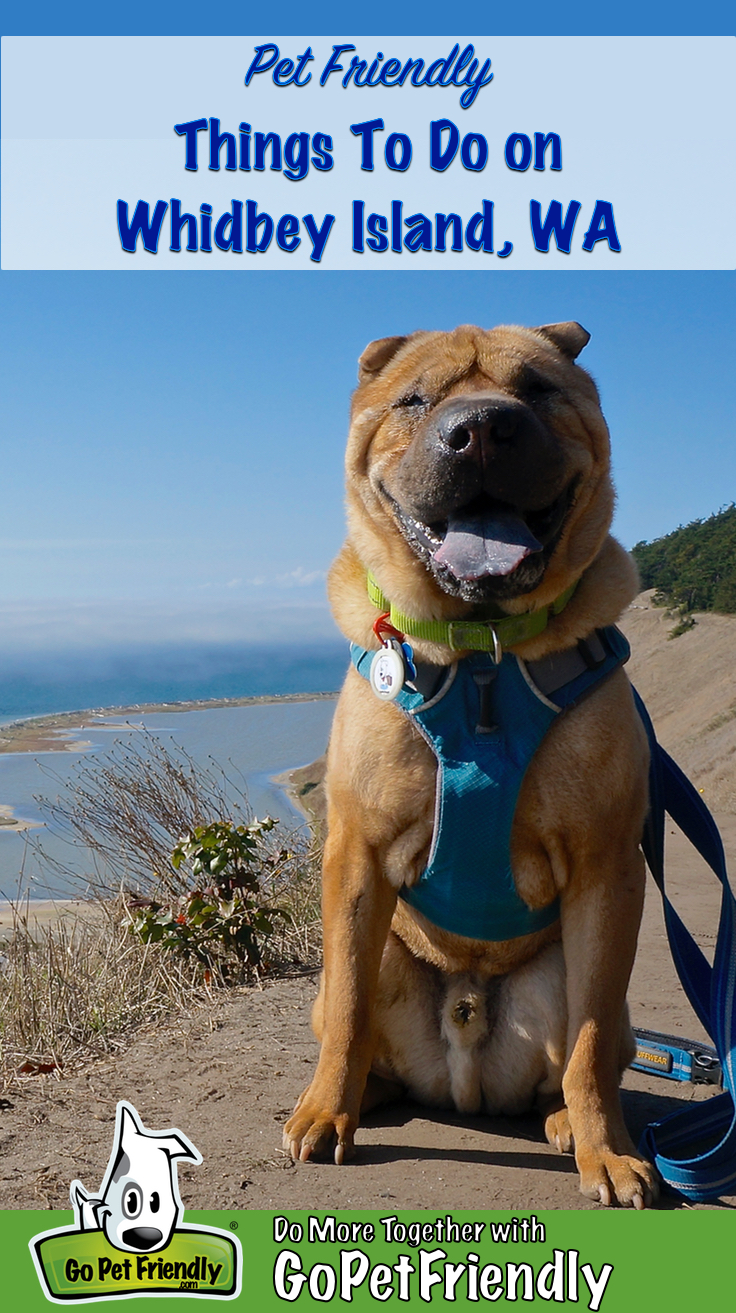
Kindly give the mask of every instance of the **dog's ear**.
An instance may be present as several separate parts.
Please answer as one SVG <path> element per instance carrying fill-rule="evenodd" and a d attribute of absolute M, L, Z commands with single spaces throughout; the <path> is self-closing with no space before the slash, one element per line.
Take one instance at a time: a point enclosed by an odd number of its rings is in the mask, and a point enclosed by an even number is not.
<path fill-rule="evenodd" d="M 103 1202 L 99 1197 L 90 1195 L 77 1179 L 70 1184 L 70 1199 L 75 1211 L 76 1225 L 83 1231 L 101 1229 L 101 1223 L 99 1215 L 104 1206 Z"/>
<path fill-rule="evenodd" d="M 365 349 L 359 359 L 358 368 L 358 378 L 361 383 L 379 373 L 407 340 L 406 336 L 393 336 L 376 340 L 369 344 Z"/>
<path fill-rule="evenodd" d="M 182 1158 L 200 1165 L 203 1157 L 192 1143 L 185 1137 L 179 1134 L 167 1137 L 155 1137 L 154 1143 L 156 1148 L 166 1150 L 170 1159 Z"/>
<path fill-rule="evenodd" d="M 589 341 L 591 335 L 578 323 L 574 321 L 565 322 L 540 326 L 535 331 L 549 339 L 564 355 L 574 361 Z"/>

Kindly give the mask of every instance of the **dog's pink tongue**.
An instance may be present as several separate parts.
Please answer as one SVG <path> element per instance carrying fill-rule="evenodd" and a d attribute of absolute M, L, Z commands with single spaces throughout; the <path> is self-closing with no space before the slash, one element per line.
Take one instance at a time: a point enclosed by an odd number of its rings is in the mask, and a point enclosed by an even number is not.
<path fill-rule="evenodd" d="M 441 546 L 434 554 L 433 559 L 448 568 L 457 579 L 468 581 L 488 576 L 504 576 L 510 574 L 528 554 L 542 550 L 542 546 L 521 518 L 513 512 L 490 509 L 480 513 L 472 514 L 459 512 L 449 518 L 447 533 Z"/>

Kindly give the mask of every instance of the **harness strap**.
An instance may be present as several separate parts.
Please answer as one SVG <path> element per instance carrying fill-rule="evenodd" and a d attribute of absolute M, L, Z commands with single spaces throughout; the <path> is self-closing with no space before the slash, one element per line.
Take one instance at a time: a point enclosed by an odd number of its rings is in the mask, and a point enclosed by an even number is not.
<path fill-rule="evenodd" d="M 589 691 L 600 681 L 602 667 L 606 667 L 603 676 L 612 672 L 616 665 L 625 663 L 629 658 L 629 647 L 620 632 L 612 626 L 602 632 L 595 631 L 574 647 L 551 653 L 535 661 L 524 663 L 536 689 L 562 709 L 578 701 L 581 695 Z M 439 666 L 414 659 L 417 675 L 412 681 L 412 686 L 426 702 L 435 697 L 448 676 L 449 666 Z M 358 670 L 367 677 L 373 652 L 366 650 L 364 656 L 358 656 Z M 615 656 L 615 665 L 611 661 L 611 655 Z M 561 697 L 555 696 L 562 690 Z M 362 648 L 355 651 L 362 654 Z"/>
<path fill-rule="evenodd" d="M 736 1192 L 736 904 L 729 885 L 722 842 L 713 817 L 692 784 L 657 741 L 651 721 L 639 694 L 633 689 L 636 706 L 648 736 L 651 755 L 650 778 L 650 808 L 642 841 L 645 857 L 662 897 L 666 929 L 677 973 L 696 1014 L 715 1045 L 723 1073 L 724 1093 L 676 1112 L 646 1127 L 640 1143 L 641 1152 L 654 1162 L 667 1186 L 696 1203 Z M 665 891 L 664 862 L 664 832 L 666 811 L 709 865 L 723 888 L 713 968 L 708 962 L 671 903 Z M 590 637 L 572 654 L 559 654 L 528 666 L 537 686 L 560 710 L 575 703 L 605 671 L 599 656 L 607 645 L 616 665 L 627 658 L 627 642 L 614 628 Z M 406 687 L 399 696 L 399 705 L 410 714 L 420 709 L 429 690 L 411 691 Z M 351 659 L 366 679 L 372 652 L 353 646 Z M 432 694 L 436 701 L 450 684 L 452 668 L 439 671 L 440 689 Z"/>
<path fill-rule="evenodd" d="M 661 894 L 670 947 L 680 981 L 700 1021 L 713 1040 L 722 1067 L 725 1092 L 703 1103 L 693 1104 L 647 1126 L 641 1140 L 640 1150 L 654 1162 L 666 1183 L 692 1201 L 703 1201 L 736 1192 L 736 1111 L 733 1098 L 736 1087 L 736 905 L 728 881 L 723 846 L 715 821 L 691 783 L 658 742 L 645 706 L 634 689 L 637 708 L 648 735 L 651 753 L 650 784 L 650 808 L 642 844 L 646 859 Z M 667 897 L 664 878 L 664 812 L 668 813 L 712 869 L 722 886 L 722 900 L 714 962 L 711 967 Z"/>

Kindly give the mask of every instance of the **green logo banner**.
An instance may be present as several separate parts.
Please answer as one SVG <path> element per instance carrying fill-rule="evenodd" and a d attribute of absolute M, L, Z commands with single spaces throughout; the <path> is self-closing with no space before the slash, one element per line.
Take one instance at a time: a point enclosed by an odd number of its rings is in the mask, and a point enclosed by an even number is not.
<path fill-rule="evenodd" d="M 32 1251 L 38 1272 L 49 1298 L 55 1301 L 73 1303 L 115 1297 L 161 1294 L 206 1294 L 208 1298 L 232 1298 L 236 1293 L 238 1267 L 236 1241 L 224 1233 L 184 1226 L 174 1231 L 169 1243 L 164 1249 L 151 1254 L 124 1253 L 111 1245 L 102 1231 L 58 1231 L 34 1238 Z"/>
<path fill-rule="evenodd" d="M 0 1306 L 28 1313 L 44 1313 L 51 1302 L 69 1304 L 134 1298 L 135 1313 L 153 1313 L 190 1299 L 231 1299 L 233 1308 L 271 1313 L 290 1307 L 313 1310 L 325 1304 L 359 1310 L 476 1307 L 568 1307 L 580 1313 L 649 1313 L 662 1307 L 674 1312 L 699 1307 L 705 1297 L 731 1307 L 734 1216 L 730 1210 L 600 1210 L 520 1212 L 472 1211 L 394 1212 L 387 1210 L 321 1212 L 211 1211 L 190 1213 L 191 1227 L 177 1227 L 168 1246 L 147 1256 L 125 1253 L 109 1245 L 102 1232 L 71 1232 L 71 1212 L 0 1212 L 0 1251 L 3 1271 Z M 239 1266 L 242 1248 L 242 1288 L 228 1294 L 235 1259 Z M 55 1222 L 58 1232 L 38 1234 Z"/>

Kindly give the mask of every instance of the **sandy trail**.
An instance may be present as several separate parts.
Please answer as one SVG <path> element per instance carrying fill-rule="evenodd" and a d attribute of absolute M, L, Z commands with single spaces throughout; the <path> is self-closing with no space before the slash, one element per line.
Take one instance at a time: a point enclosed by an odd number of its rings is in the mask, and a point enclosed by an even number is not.
<path fill-rule="evenodd" d="M 245 991 L 220 1003 L 215 1013 L 144 1034 L 120 1057 L 94 1063 L 84 1075 L 21 1078 L 0 1103 L 0 1208 L 67 1207 L 69 1182 L 77 1175 L 90 1190 L 99 1186 L 110 1151 L 116 1100 L 130 1099 L 151 1128 L 179 1127 L 192 1139 L 205 1157 L 201 1167 L 179 1168 L 182 1196 L 186 1207 L 293 1209 L 310 1208 L 574 1209 L 596 1207 L 579 1194 L 573 1160 L 547 1146 L 537 1117 L 509 1120 L 436 1113 L 412 1104 L 399 1104 L 371 1115 L 357 1133 L 357 1159 L 342 1168 L 327 1164 L 292 1165 L 281 1149 L 281 1126 L 313 1070 L 318 1050 L 309 1026 L 309 1012 L 316 989 L 315 977 L 300 977 Z M 633 1024 L 705 1039 L 676 979 L 664 933 L 658 893 L 651 880 L 630 997 Z M 719 902 L 718 887 L 680 836 L 669 834 L 668 879 L 674 901 L 706 953 L 714 942 Z M 689 1100 L 710 1097 L 711 1087 L 694 1087 L 627 1072 L 623 1096 L 627 1120 L 636 1140 L 644 1124 Z M 736 816 L 719 816 L 732 870 L 736 868 Z"/>

